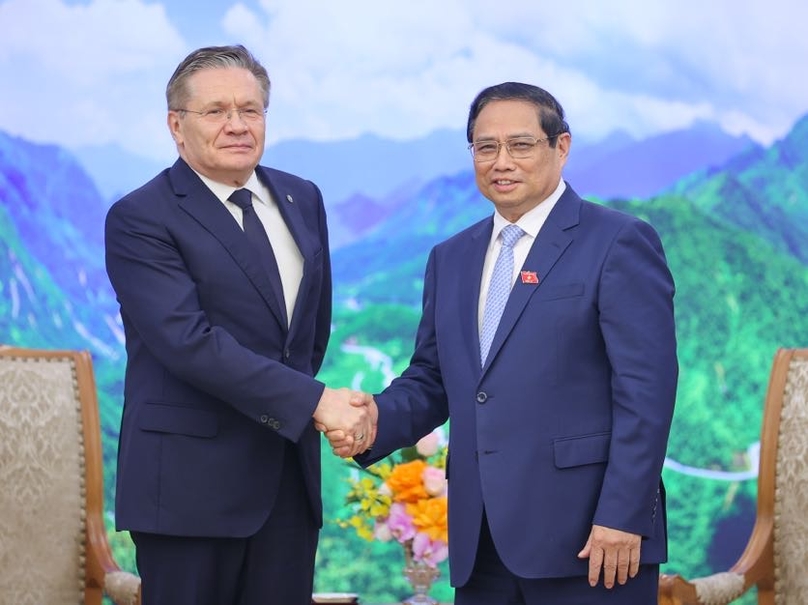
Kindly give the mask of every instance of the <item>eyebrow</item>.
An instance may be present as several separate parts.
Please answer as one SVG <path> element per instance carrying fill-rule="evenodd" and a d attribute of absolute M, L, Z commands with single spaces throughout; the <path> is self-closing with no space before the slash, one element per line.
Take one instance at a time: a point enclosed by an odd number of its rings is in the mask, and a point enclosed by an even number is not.
<path fill-rule="evenodd" d="M 256 101 L 248 101 L 243 104 L 239 104 L 235 105 L 228 101 L 217 100 L 213 100 L 203 104 L 203 106 L 208 107 L 227 108 L 234 107 L 239 109 L 243 108 L 258 107 L 262 107 L 261 103 Z"/>
<path fill-rule="evenodd" d="M 526 132 L 521 133 L 513 133 L 506 136 L 504 140 L 509 140 L 515 138 L 527 137 L 538 138 L 542 138 L 535 134 Z M 480 136 L 482 137 L 475 138 L 474 141 L 497 141 L 496 137 L 492 136 Z"/>

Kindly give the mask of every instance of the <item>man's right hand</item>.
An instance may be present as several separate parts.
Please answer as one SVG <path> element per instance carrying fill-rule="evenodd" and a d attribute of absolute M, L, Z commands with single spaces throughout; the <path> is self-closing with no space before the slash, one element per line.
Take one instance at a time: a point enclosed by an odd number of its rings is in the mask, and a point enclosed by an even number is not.
<path fill-rule="evenodd" d="M 349 457 L 365 451 L 375 439 L 375 427 L 377 415 L 375 403 L 371 406 L 366 403 L 366 398 L 373 399 L 368 395 L 352 391 L 346 388 L 334 389 L 326 387 L 314 412 L 313 416 L 316 428 L 324 432 L 328 437 L 329 433 L 340 436 L 340 452 L 334 452 L 345 457 Z"/>

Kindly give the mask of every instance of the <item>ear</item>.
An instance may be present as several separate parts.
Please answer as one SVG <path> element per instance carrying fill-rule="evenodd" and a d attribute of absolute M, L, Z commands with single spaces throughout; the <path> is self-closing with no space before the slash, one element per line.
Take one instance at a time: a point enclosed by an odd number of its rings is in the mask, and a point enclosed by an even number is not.
<path fill-rule="evenodd" d="M 568 158 L 571 146 L 571 133 L 567 132 L 558 135 L 556 146 L 556 150 L 562 162 L 566 162 L 567 158 Z"/>
<path fill-rule="evenodd" d="M 181 119 L 179 113 L 175 111 L 169 111 L 167 115 L 167 124 L 172 137 L 177 144 L 181 144 L 183 139 L 181 125 Z"/>

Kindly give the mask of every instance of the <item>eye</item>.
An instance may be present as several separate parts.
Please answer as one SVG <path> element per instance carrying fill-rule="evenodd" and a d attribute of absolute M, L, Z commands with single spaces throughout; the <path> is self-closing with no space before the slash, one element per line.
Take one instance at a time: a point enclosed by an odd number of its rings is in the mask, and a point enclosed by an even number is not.
<path fill-rule="evenodd" d="M 208 110 L 204 113 L 204 117 L 215 118 L 219 118 L 225 115 L 226 111 L 220 108 L 217 108 Z"/>
<path fill-rule="evenodd" d="M 491 142 L 482 142 L 474 144 L 475 153 L 482 155 L 493 155 L 497 153 L 499 147 L 497 143 Z"/>
<path fill-rule="evenodd" d="M 520 151 L 528 151 L 534 147 L 535 143 L 530 140 L 514 140 L 510 142 L 509 146 L 511 150 L 519 152 Z"/>
<path fill-rule="evenodd" d="M 240 110 L 240 113 L 242 117 L 248 120 L 257 120 L 262 116 L 262 112 L 261 112 L 256 109 L 248 108 Z"/>

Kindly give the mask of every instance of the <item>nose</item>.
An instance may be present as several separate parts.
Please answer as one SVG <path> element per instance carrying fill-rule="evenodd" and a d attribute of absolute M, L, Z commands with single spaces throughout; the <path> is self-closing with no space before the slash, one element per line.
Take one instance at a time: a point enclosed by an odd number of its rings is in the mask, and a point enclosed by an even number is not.
<path fill-rule="evenodd" d="M 499 143 L 497 151 L 497 154 L 493 163 L 496 166 L 511 166 L 513 163 L 513 159 L 506 146 L 506 143 Z"/>
<path fill-rule="evenodd" d="M 240 110 L 234 109 L 232 109 L 227 112 L 227 120 L 229 121 L 234 119 L 237 118 L 242 121 L 245 121 Z"/>
<path fill-rule="evenodd" d="M 227 114 L 227 119 L 225 123 L 225 127 L 231 130 L 239 131 L 243 131 L 248 129 L 246 120 L 242 116 L 240 112 L 236 110 L 230 110 Z"/>

